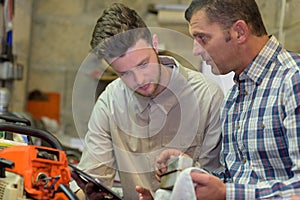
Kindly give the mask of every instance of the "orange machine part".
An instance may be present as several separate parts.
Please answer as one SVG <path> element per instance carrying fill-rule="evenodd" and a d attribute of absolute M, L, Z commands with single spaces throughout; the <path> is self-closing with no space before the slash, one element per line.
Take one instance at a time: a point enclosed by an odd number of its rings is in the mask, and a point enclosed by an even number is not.
<path fill-rule="evenodd" d="M 48 117 L 52 119 L 55 119 L 59 124 L 60 120 L 60 94 L 58 93 L 45 93 L 48 98 L 48 100 L 47 101 L 39 100 L 28 100 L 27 105 L 26 111 L 32 114 L 35 119 L 40 119 L 43 117 Z"/>
<path fill-rule="evenodd" d="M 67 158 L 64 151 L 46 147 L 27 145 L 29 146 L 15 146 L 4 149 L 0 151 L 0 157 L 11 161 L 15 163 L 13 170 L 8 168 L 5 170 L 10 171 L 23 176 L 24 180 L 24 187 L 27 194 L 31 197 L 35 199 L 62 199 L 61 194 L 52 197 L 54 191 L 56 191 L 59 185 L 62 184 L 68 185 L 71 178 L 70 175 L 70 170 L 68 167 Z M 37 177 L 48 177 L 46 187 L 43 187 L 46 185 Z M 50 188 L 49 186 L 54 183 L 54 188 L 46 190 L 41 190 L 41 188 Z M 55 178 L 57 179 L 55 184 Z"/>

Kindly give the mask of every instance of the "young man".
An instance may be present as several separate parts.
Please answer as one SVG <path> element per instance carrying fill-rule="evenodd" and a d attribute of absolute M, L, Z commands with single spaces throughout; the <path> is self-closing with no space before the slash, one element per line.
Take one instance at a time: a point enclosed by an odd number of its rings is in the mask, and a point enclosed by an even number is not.
<path fill-rule="evenodd" d="M 255 0 L 193 0 L 184 15 L 189 23 L 190 34 L 194 37 L 194 54 L 202 56 L 212 67 L 212 71 L 216 74 L 226 74 L 232 71 L 235 73 L 235 84 L 227 95 L 221 111 L 221 118 L 223 138 L 222 143 L 221 160 L 228 169 L 226 175 L 229 182 L 224 183 L 219 179 L 211 175 L 196 173 L 192 173 L 192 178 L 197 184 L 196 191 L 197 199 L 253 199 L 276 198 L 288 198 L 300 192 L 300 113 L 300 75 L 299 71 L 300 61 L 300 55 L 286 50 L 279 43 L 274 36 L 268 36 Z"/>
<path fill-rule="evenodd" d="M 155 178 L 154 168 L 156 156 L 163 150 L 169 148 L 176 148 L 188 154 L 204 168 L 211 170 L 220 167 L 219 158 L 221 135 L 219 116 L 219 110 L 223 97 L 223 93 L 216 83 L 206 78 L 198 72 L 182 67 L 174 58 L 158 56 L 158 45 L 157 36 L 152 36 L 145 24 L 135 11 L 121 4 L 114 4 L 106 9 L 98 20 L 94 30 L 91 45 L 95 54 L 106 61 L 120 77 L 108 85 L 95 104 L 88 126 L 88 131 L 85 137 L 85 149 L 78 167 L 111 187 L 117 170 L 119 174 L 125 199 L 137 199 L 139 193 L 145 188 L 153 193 L 160 185 Z M 87 192 L 87 196 L 91 199 L 93 195 L 103 196 L 92 191 L 90 187 L 86 187 L 75 177 L 81 187 Z"/>

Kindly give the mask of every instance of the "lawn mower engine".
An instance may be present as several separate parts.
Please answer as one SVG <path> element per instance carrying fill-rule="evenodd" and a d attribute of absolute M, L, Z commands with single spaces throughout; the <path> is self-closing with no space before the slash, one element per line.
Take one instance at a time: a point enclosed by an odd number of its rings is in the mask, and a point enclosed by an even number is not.
<path fill-rule="evenodd" d="M 0 150 L 0 199 L 15 200 L 25 200 L 29 199 L 48 200 L 61 200 L 70 199 L 71 192 L 68 186 L 70 179 L 70 170 L 68 167 L 68 161 L 65 152 L 61 150 L 52 148 L 40 146 L 27 145 L 25 146 L 12 146 Z"/>

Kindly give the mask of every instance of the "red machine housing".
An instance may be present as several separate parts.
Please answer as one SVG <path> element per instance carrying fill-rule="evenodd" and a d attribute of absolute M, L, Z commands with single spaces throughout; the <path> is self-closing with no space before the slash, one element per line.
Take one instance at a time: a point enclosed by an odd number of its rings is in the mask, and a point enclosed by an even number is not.
<path fill-rule="evenodd" d="M 57 189 L 60 184 L 68 185 L 71 178 L 70 175 L 70 169 L 68 168 L 68 164 L 67 157 L 64 151 L 56 149 L 40 146 L 35 146 L 29 145 L 27 146 L 14 146 L 0 150 L 0 157 L 14 162 L 15 166 L 11 169 L 7 168 L 6 170 L 20 175 L 24 178 L 24 189 L 28 197 L 35 199 L 69 199 L 63 194 L 54 192 L 58 190 Z"/>

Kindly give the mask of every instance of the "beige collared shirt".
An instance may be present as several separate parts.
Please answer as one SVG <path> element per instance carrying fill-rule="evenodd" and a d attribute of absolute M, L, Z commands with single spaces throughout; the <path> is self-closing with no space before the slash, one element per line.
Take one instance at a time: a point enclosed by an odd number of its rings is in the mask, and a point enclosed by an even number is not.
<path fill-rule="evenodd" d="M 216 83 L 205 77 L 200 73 L 186 68 L 174 66 L 172 72 L 171 79 L 166 89 L 155 98 L 142 97 L 131 90 L 119 79 L 117 79 L 107 86 L 105 90 L 100 96 L 97 101 L 92 112 L 88 127 L 88 131 L 85 137 L 85 149 L 78 167 L 111 186 L 117 169 L 119 173 L 125 199 L 138 199 L 138 195 L 135 190 L 135 186 L 139 185 L 154 191 L 160 186 L 154 176 L 155 159 L 161 151 L 167 148 L 175 148 L 183 151 L 192 156 L 194 160 L 199 162 L 203 168 L 211 170 L 219 167 L 219 154 L 221 142 L 221 133 L 219 117 L 219 108 L 223 98 L 223 93 Z"/>

